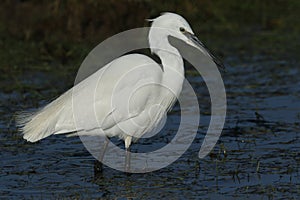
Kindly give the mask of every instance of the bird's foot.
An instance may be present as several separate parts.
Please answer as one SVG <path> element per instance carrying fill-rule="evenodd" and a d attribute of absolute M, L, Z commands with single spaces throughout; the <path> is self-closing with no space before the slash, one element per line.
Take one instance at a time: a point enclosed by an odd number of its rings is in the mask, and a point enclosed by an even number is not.
<path fill-rule="evenodd" d="M 101 162 L 97 160 L 94 162 L 94 175 L 97 176 L 102 175 L 103 170 L 103 166 L 102 162 Z"/>

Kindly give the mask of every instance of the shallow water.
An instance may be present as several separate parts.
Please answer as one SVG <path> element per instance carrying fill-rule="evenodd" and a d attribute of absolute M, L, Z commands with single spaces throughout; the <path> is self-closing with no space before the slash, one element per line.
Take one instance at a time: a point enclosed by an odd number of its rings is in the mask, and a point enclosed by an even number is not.
<path fill-rule="evenodd" d="M 239 199 L 299 199 L 300 195 L 300 126 L 300 71 L 299 64 L 291 61 L 274 60 L 266 57 L 255 57 L 242 60 L 232 57 L 225 61 L 232 65 L 227 67 L 227 73 L 222 74 L 227 93 L 228 108 L 226 124 L 218 143 L 210 155 L 202 159 L 198 159 L 198 152 L 208 125 L 210 108 L 208 93 L 202 78 L 187 72 L 187 76 L 199 96 L 199 101 L 201 112 L 201 121 L 196 139 L 187 152 L 178 160 L 169 166 L 161 170 L 145 174 L 133 174 L 129 176 L 121 172 L 105 167 L 102 174 L 94 173 L 94 159 L 83 146 L 79 138 L 67 138 L 61 135 L 52 136 L 39 142 L 33 144 L 25 142 L 16 130 L 13 117 L 14 113 L 20 109 L 44 105 L 47 99 L 51 99 L 58 95 L 72 83 L 71 78 L 63 79 L 59 76 L 45 72 L 29 72 L 24 75 L 16 75 L 15 79 L 2 80 L 2 84 L 18 84 L 14 81 L 19 79 L 19 84 L 26 85 L 25 89 L 15 90 L 6 89 L 0 92 L 0 115 L 0 152 L 1 160 L 0 167 L 1 171 L 0 198 L 7 198 L 97 198 L 120 199 L 124 198 L 141 199 L 153 199 L 171 197 L 176 199 L 193 198 L 214 199 L 218 198 Z M 151 139 L 142 140 L 133 146 L 133 151 L 141 151 L 145 149 L 155 149 L 166 144 L 175 132 L 179 122 L 179 106 L 177 105 L 169 115 L 168 122 L 164 128 L 162 133 Z"/>

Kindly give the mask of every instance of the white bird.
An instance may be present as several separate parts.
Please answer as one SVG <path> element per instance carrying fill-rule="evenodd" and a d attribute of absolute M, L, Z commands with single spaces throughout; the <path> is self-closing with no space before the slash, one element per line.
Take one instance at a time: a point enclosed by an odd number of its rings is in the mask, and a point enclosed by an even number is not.
<path fill-rule="evenodd" d="M 160 65 L 147 56 L 140 54 L 131 54 L 120 57 L 114 60 L 91 75 L 66 92 L 55 100 L 36 112 L 27 114 L 25 113 L 19 115 L 17 123 L 23 133 L 23 138 L 30 142 L 35 142 L 40 140 L 53 134 L 68 134 L 76 132 L 76 135 L 84 134 L 88 134 L 90 130 L 99 130 L 99 133 L 109 137 L 117 136 L 124 140 L 126 151 L 129 152 L 129 148 L 132 142 L 139 138 L 157 126 L 164 116 L 174 104 L 182 89 L 184 78 L 184 69 L 183 60 L 178 50 L 169 43 L 168 38 L 170 36 L 177 38 L 196 48 L 216 62 L 217 65 L 221 65 L 205 48 L 203 44 L 195 36 L 190 26 L 184 18 L 179 15 L 172 13 L 163 13 L 162 15 L 152 20 L 152 23 L 148 38 L 151 52 L 155 54 L 160 58 L 162 65 Z M 73 116 L 74 112 L 72 105 L 72 98 L 83 99 L 84 104 L 80 104 L 81 119 L 86 119 L 80 125 L 76 124 Z M 98 123 L 92 123 L 87 119 L 95 113 Z M 96 94 L 94 99 L 85 99 L 87 95 L 92 92 Z M 87 104 L 91 104 L 95 105 L 95 111 L 89 109 Z M 97 88 L 94 92 L 92 88 Z"/>

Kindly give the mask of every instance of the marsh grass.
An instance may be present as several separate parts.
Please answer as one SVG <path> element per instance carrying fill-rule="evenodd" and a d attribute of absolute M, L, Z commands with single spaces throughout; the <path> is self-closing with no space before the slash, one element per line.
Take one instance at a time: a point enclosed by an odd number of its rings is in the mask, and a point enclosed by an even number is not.
<path fill-rule="evenodd" d="M 221 1 L 197 0 L 180 1 L 178 0 L 165 2 L 155 1 L 109 1 L 101 2 L 89 0 L 85 1 L 74 0 L 70 1 L 63 1 L 59 0 L 49 1 L 42 0 L 12 1 L 6 0 L 1 3 L 0 10 L 0 64 L 2 72 L 14 73 L 18 69 L 49 70 L 61 71 L 69 68 L 76 69 L 83 59 L 91 49 L 106 38 L 121 31 L 148 25 L 144 19 L 157 16 L 160 12 L 167 11 L 176 12 L 186 17 L 201 40 L 208 44 L 219 55 L 223 57 L 231 53 L 238 54 L 254 54 L 261 53 L 274 56 L 294 56 L 299 54 L 299 44 L 295 41 L 299 40 L 299 17 L 300 3 L 296 0 L 281 1 L 277 0 L 247 0 L 242 2 L 238 0 Z"/>

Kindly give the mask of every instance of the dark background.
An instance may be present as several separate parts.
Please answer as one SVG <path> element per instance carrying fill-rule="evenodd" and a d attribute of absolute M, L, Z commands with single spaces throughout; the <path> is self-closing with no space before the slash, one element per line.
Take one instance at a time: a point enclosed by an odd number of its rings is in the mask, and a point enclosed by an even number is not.
<path fill-rule="evenodd" d="M 247 0 L 243 1 L 235 0 L 213 0 L 183 1 L 179 0 L 169 1 L 113 1 L 97 1 L 89 0 L 85 1 L 75 0 L 66 1 L 56 0 L 51 1 L 41 0 L 7 0 L 1 2 L 0 11 L 0 66 L 1 71 L 7 71 L 40 67 L 42 63 L 46 63 L 53 67 L 57 68 L 63 65 L 76 69 L 89 51 L 99 43 L 108 37 L 120 32 L 133 28 L 150 25 L 144 19 L 155 17 L 166 11 L 175 12 L 183 16 L 189 21 L 198 37 L 218 54 L 224 57 L 231 54 L 264 54 L 283 57 L 295 57 L 299 54 L 300 10 L 300 2 L 296 0 Z"/>

